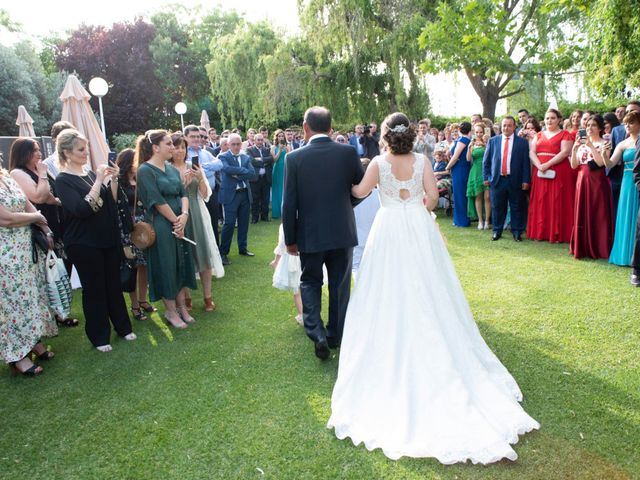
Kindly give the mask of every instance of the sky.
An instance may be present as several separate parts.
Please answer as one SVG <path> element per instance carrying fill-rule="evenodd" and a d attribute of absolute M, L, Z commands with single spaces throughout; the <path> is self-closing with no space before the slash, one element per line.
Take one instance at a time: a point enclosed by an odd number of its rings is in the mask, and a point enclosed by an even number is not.
<path fill-rule="evenodd" d="M 109 25 L 121 21 L 131 21 L 136 16 L 148 17 L 155 12 L 169 9 L 176 5 L 202 6 L 207 11 L 221 6 L 222 2 L 165 2 L 161 0 L 113 0 L 98 2 L 91 2 L 75 0 L 63 0 L 33 3 L 14 0 L 9 2 L 2 2 L 1 8 L 7 10 L 12 20 L 21 23 L 24 34 L 12 34 L 0 33 L 0 44 L 10 44 L 22 38 L 33 39 L 46 36 L 51 32 L 63 32 L 74 29 L 83 23 L 91 25 Z M 481 104 L 465 75 L 461 73 L 456 75 L 442 75 L 428 76 L 426 82 L 429 89 L 432 110 L 436 115 L 455 116 L 469 115 L 482 111 Z M 297 0 L 232 0 L 233 9 L 250 21 L 268 20 L 273 25 L 282 29 L 286 35 L 295 34 L 299 28 L 297 9 Z M 497 114 L 503 113 L 504 105 L 499 105 Z"/>

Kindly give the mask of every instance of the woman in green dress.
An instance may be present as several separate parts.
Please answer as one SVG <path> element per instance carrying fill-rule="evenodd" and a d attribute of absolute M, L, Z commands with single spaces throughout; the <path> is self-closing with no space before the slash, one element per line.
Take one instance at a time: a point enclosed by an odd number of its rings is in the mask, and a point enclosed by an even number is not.
<path fill-rule="evenodd" d="M 481 122 L 476 122 L 473 127 L 474 134 L 472 144 L 467 150 L 467 160 L 472 164 L 467 185 L 468 211 L 469 218 L 473 219 L 478 218 L 478 230 L 488 229 L 491 208 L 489 186 L 484 185 L 483 172 L 483 159 L 486 148 L 486 143 L 489 139 L 485 132 L 485 124 Z"/>
<path fill-rule="evenodd" d="M 274 163 L 272 173 L 271 200 L 272 207 L 272 219 L 278 219 L 281 217 L 281 210 L 283 193 L 284 177 L 284 160 L 285 156 L 290 150 L 287 144 L 285 133 L 279 128 L 274 134 L 273 146 L 271 148 L 271 154 L 274 159 Z"/>
<path fill-rule="evenodd" d="M 187 142 L 182 133 L 175 133 L 171 136 L 174 147 L 174 151 L 171 161 L 172 165 L 179 171 L 189 200 L 189 221 L 186 227 L 186 236 L 197 243 L 193 249 L 196 269 L 199 273 L 202 285 L 205 310 L 209 312 L 215 310 L 216 306 L 212 298 L 212 276 L 219 278 L 224 277 L 224 269 L 221 258 L 215 239 L 210 216 L 205 204 L 212 192 L 203 170 L 197 165 L 192 165 L 190 161 L 186 161 L 187 151 Z M 188 290 L 185 298 L 190 298 Z M 187 306 L 191 303 L 187 301 Z"/>
<path fill-rule="evenodd" d="M 138 195 L 146 210 L 147 222 L 151 223 L 156 233 L 156 242 L 144 252 L 147 256 L 150 300 L 155 301 L 162 299 L 166 307 L 165 318 L 175 328 L 186 328 L 186 322 L 193 322 L 185 306 L 185 292 L 187 288 L 196 289 L 195 272 L 191 244 L 183 240 L 189 215 L 189 201 L 178 170 L 167 161 L 172 158 L 174 147 L 169 133 L 164 130 L 151 130 L 138 138 L 136 152 L 136 162 L 139 166 L 137 176 Z"/>

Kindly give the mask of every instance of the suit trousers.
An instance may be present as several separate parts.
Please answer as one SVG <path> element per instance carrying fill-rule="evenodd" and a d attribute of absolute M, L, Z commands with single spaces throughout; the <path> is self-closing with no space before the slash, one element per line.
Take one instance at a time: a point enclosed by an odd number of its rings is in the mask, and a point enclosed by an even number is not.
<path fill-rule="evenodd" d="M 250 208 L 250 203 L 247 189 L 235 192 L 233 200 L 230 203 L 223 205 L 224 211 L 224 222 L 221 237 L 220 253 L 223 255 L 228 255 L 233 237 L 236 221 L 238 225 L 237 241 L 239 252 L 247 251 L 247 242 Z"/>
<path fill-rule="evenodd" d="M 270 190 L 271 186 L 268 181 L 266 175 L 260 175 L 257 181 L 251 182 L 252 202 L 252 220 L 257 221 L 260 219 L 267 221 L 269 218 Z"/>
<path fill-rule="evenodd" d="M 121 262 L 120 247 L 104 248 L 98 248 L 81 245 L 71 245 L 65 249 L 69 257 L 76 268 L 82 285 L 82 294 L 83 310 L 85 318 L 85 330 L 88 338 L 95 347 L 110 344 L 110 320 L 119 336 L 124 337 L 133 331 L 123 295 L 121 291 L 119 267 Z"/>
<path fill-rule="evenodd" d="M 219 188 L 214 189 L 208 202 L 206 202 L 206 206 L 211 218 L 211 223 L 213 230 L 216 244 L 218 247 L 220 246 L 219 229 L 218 225 L 220 216 L 220 208 L 218 198 L 218 194 Z"/>
<path fill-rule="evenodd" d="M 520 184 L 516 187 L 512 186 L 509 176 L 501 176 L 498 180 L 497 184 L 491 186 L 492 220 L 494 233 L 502 233 L 507 212 L 507 206 L 509 206 L 511 214 L 511 231 L 513 235 L 520 234 L 524 231 L 524 220 L 523 213 L 524 195 Z"/>
<path fill-rule="evenodd" d="M 308 253 L 301 253 L 300 257 L 302 269 L 300 290 L 303 307 L 304 328 L 307 336 L 316 342 L 326 339 L 333 343 L 340 344 L 343 332 L 345 318 L 350 295 L 353 247 L 320 252 Z M 323 275 L 323 265 L 326 265 L 328 277 L 329 301 L 328 315 L 329 319 L 326 329 L 321 318 Z"/>
<path fill-rule="evenodd" d="M 635 274 L 640 275 L 640 210 L 638 213 L 638 221 L 636 226 L 634 251 L 631 263 L 631 265 Z"/>

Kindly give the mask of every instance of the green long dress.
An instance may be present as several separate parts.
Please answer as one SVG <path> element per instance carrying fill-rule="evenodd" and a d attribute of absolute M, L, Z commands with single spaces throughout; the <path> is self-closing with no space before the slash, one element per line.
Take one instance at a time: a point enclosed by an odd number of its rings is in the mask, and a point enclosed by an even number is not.
<path fill-rule="evenodd" d="M 478 215 L 475 205 L 475 197 L 489 189 L 489 187 L 484 185 L 483 172 L 483 159 L 485 151 L 485 147 L 473 147 L 472 154 L 472 164 L 467 185 L 467 192 L 468 204 L 467 209 L 469 218 L 473 220 L 478 220 Z M 483 217 L 485 220 L 490 212 L 485 212 Z"/>
<path fill-rule="evenodd" d="M 272 207 L 272 219 L 278 219 L 281 217 L 281 209 L 283 197 L 284 175 L 286 150 L 279 146 L 275 147 L 274 163 L 272 173 L 271 199 Z"/>
<path fill-rule="evenodd" d="M 150 301 L 157 301 L 163 298 L 170 300 L 175 299 L 180 290 L 185 287 L 196 289 L 195 270 L 191 244 L 176 238 L 173 234 L 173 226 L 163 215 L 159 214 L 155 207 L 159 205 L 167 204 L 176 215 L 181 215 L 182 198 L 187 196 L 177 169 L 167 162 L 164 171 L 147 162 L 139 167 L 137 174 L 138 195 L 146 210 L 146 221 L 152 224 L 156 234 L 156 242 L 146 250 L 149 284 Z"/>

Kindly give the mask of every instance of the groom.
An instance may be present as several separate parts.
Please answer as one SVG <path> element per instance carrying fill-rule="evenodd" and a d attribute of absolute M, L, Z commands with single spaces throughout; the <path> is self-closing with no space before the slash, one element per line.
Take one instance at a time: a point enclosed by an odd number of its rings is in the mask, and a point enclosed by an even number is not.
<path fill-rule="evenodd" d="M 305 147 L 287 153 L 285 168 L 285 184 L 282 211 L 283 228 L 288 254 L 300 256 L 302 270 L 300 290 L 302 299 L 305 332 L 315 343 L 315 355 L 322 360 L 329 359 L 329 348 L 336 348 L 340 346 L 350 291 L 353 247 L 358 244 L 353 208 L 357 201 L 351 197 L 351 186 L 360 182 L 364 174 L 357 151 L 353 147 L 333 142 L 329 136 L 331 132 L 331 114 L 325 107 L 310 107 L 305 113 L 303 124 Z M 329 320 L 325 328 L 321 316 L 321 303 L 323 279 L 323 264 L 328 272 L 329 306 Z"/>

